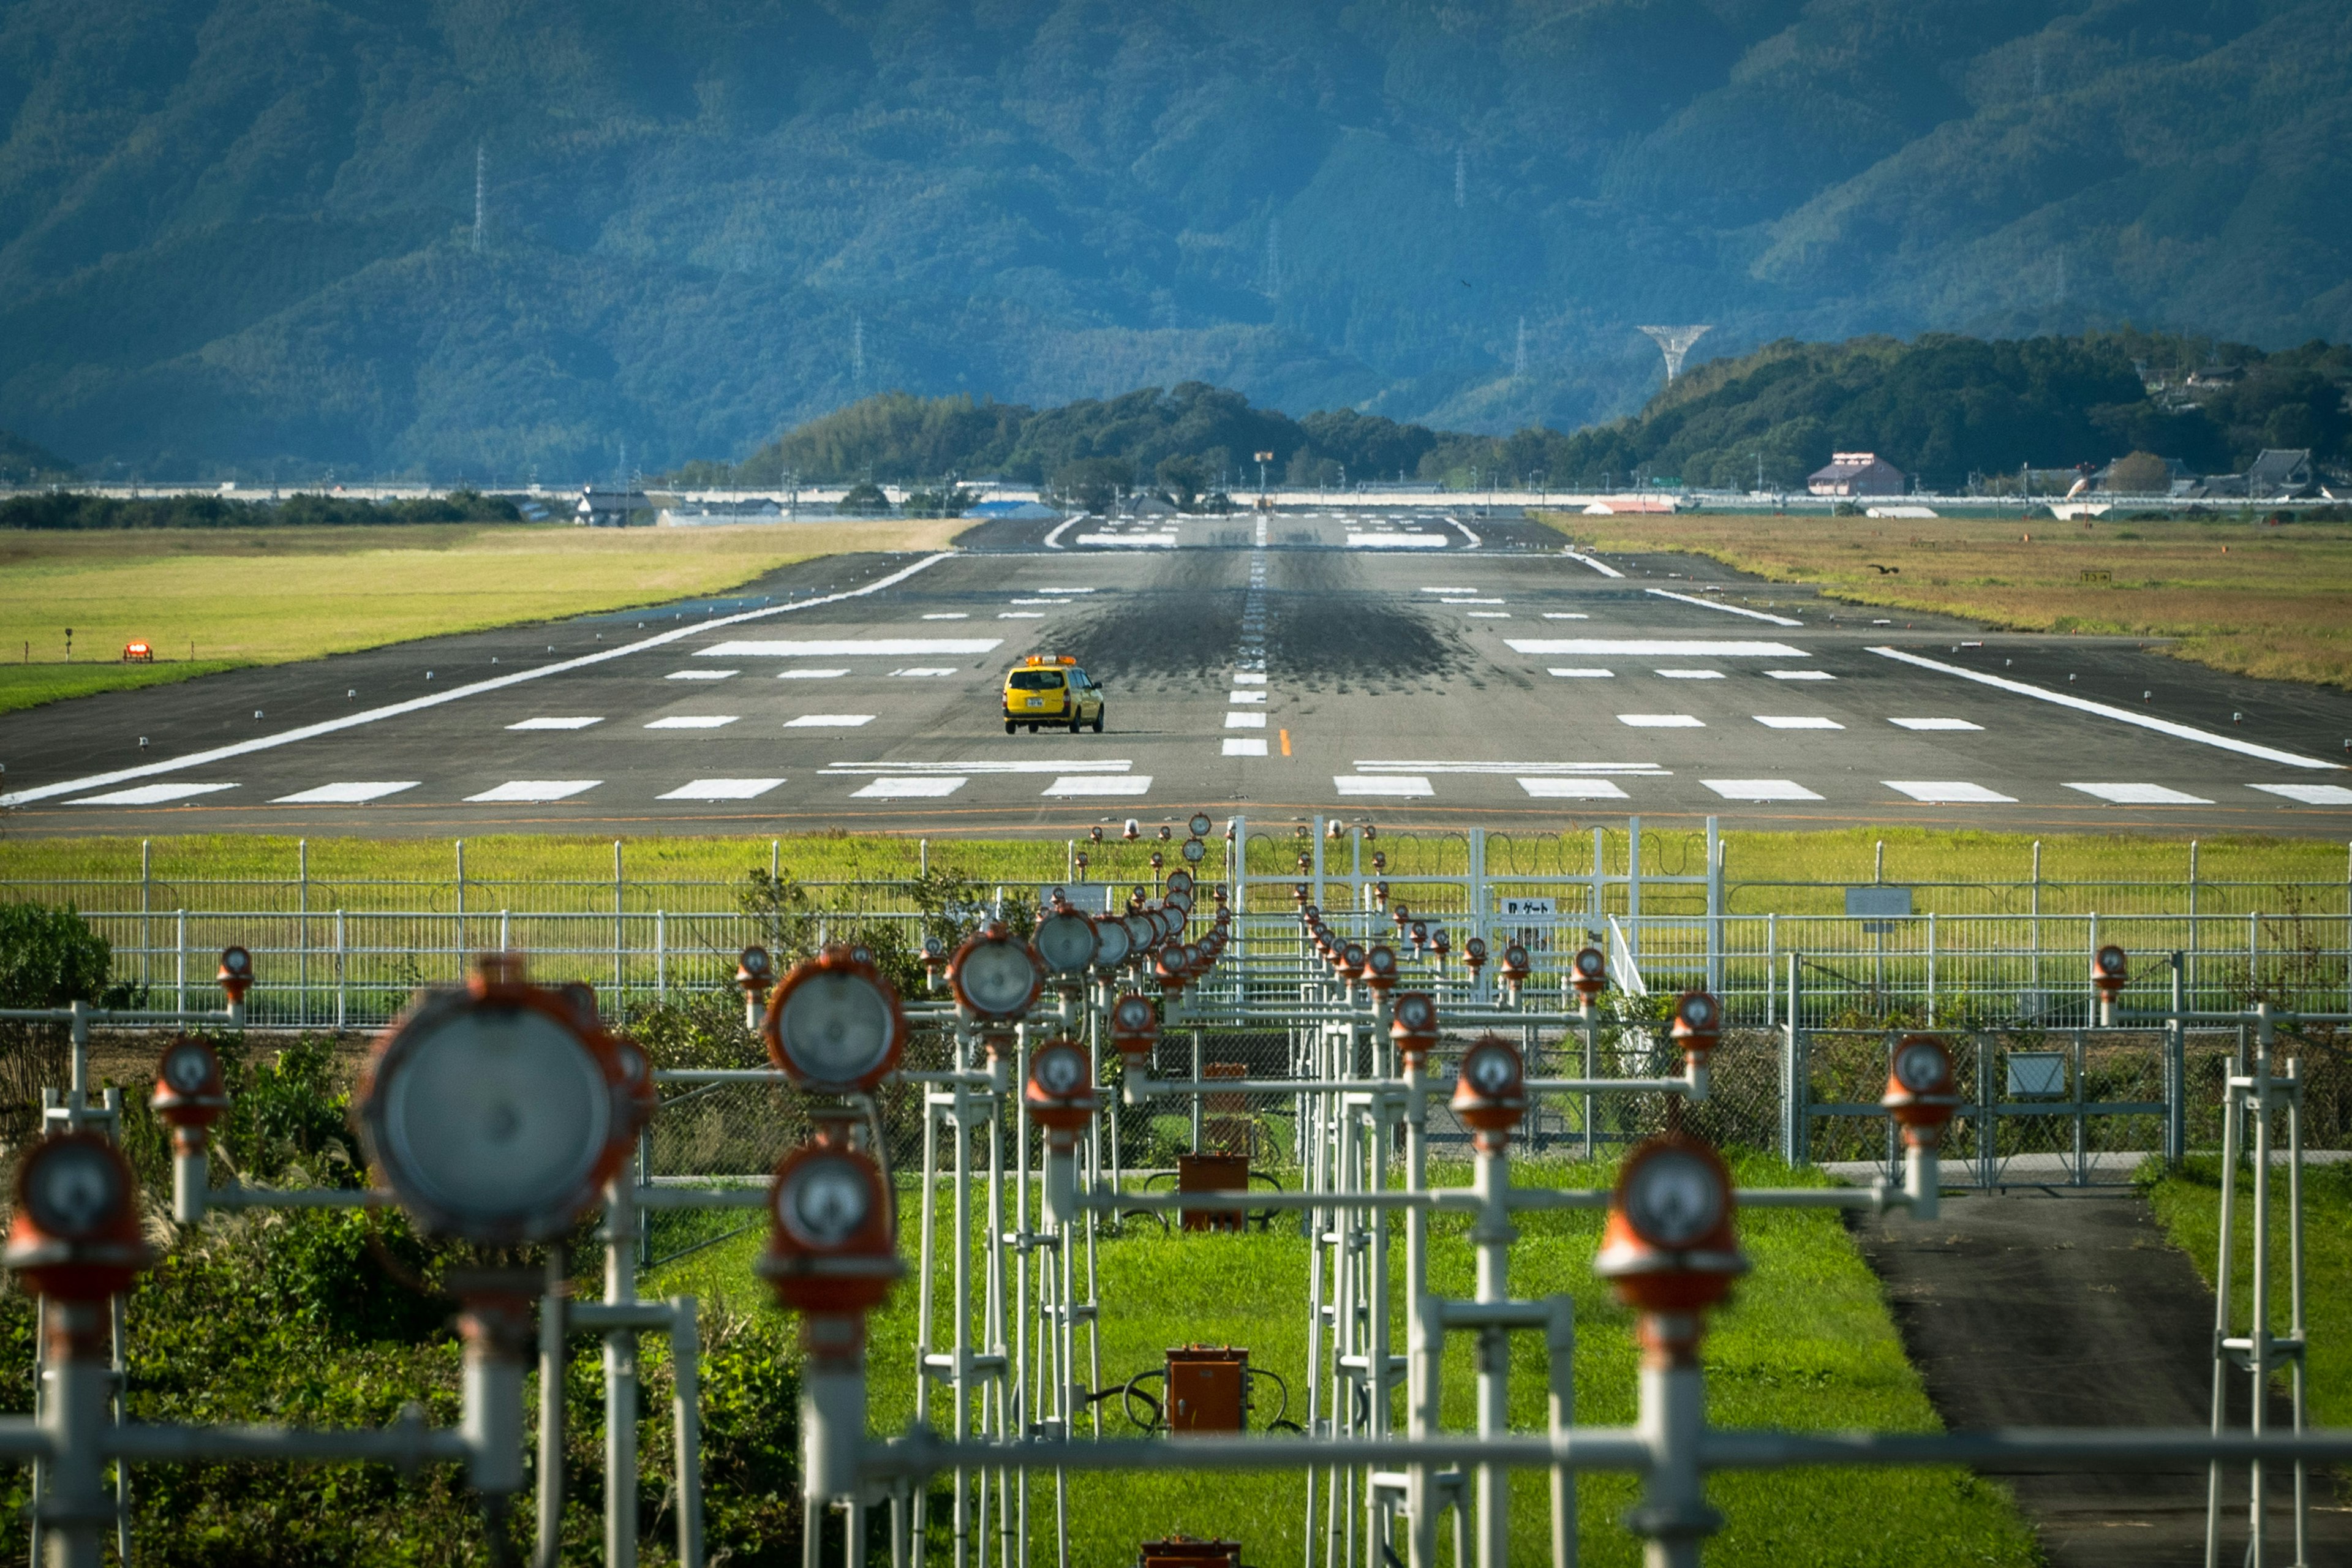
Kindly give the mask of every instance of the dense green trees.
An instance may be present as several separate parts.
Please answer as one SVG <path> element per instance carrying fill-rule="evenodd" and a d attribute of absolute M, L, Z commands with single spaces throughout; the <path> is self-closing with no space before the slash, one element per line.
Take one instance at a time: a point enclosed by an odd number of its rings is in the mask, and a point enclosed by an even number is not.
<path fill-rule="evenodd" d="M 320 526 L 461 522 L 515 522 L 522 520 L 516 503 L 506 499 L 462 489 L 446 496 L 405 500 L 377 501 L 298 491 L 277 500 L 244 500 L 204 494 L 146 499 L 130 499 L 69 492 L 27 494 L 0 500 L 0 528 L 47 530 L 100 530 L 142 528 L 226 528 L 309 525 Z"/>

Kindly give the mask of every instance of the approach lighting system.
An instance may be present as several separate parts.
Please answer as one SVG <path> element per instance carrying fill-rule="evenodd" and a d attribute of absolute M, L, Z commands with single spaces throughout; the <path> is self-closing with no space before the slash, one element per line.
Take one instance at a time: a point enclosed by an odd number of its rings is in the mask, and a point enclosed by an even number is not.
<path fill-rule="evenodd" d="M 1474 984 L 1488 960 L 1488 946 L 1482 938 L 1473 936 L 1465 942 L 1465 961 L 1470 971 Z"/>
<path fill-rule="evenodd" d="M 2099 996 L 2103 1012 L 2111 1012 L 2128 981 L 2128 960 L 2124 950 L 2113 943 L 2101 947 L 2094 956 L 2091 981 Z M 2112 1020 L 2102 1018 L 2103 1023 Z"/>
<path fill-rule="evenodd" d="M 773 962 L 764 947 L 754 944 L 744 948 L 740 953 L 735 981 L 744 996 L 746 1027 L 757 1032 L 765 1009 L 766 996 L 775 982 Z"/>
<path fill-rule="evenodd" d="M 1530 956 L 1527 948 L 1521 943 L 1515 942 L 1505 945 L 1501 958 L 1501 973 L 1504 980 L 1514 987 L 1525 983 L 1531 972 Z"/>
<path fill-rule="evenodd" d="M 254 979 L 253 963 L 248 951 L 242 946 L 233 945 L 224 949 L 220 957 L 216 979 L 233 1008 L 242 1005 Z"/>
<path fill-rule="evenodd" d="M 834 946 L 794 966 L 774 991 L 761 1031 L 772 1061 L 803 1091 L 835 1094 L 869 1092 L 898 1065 L 908 1028 L 896 991 L 875 964 L 850 947 Z"/>
<path fill-rule="evenodd" d="M 943 941 L 936 935 L 927 935 L 922 941 L 921 960 L 930 988 L 937 991 L 943 984 L 950 955 Z"/>
<path fill-rule="evenodd" d="M 495 1247 L 548 1239 L 568 1229 L 621 1167 L 634 1142 L 638 1095 L 613 1037 L 561 990 L 528 983 L 517 954 L 485 954 L 467 986 L 427 991 L 385 1031 L 373 1048 L 355 1110 L 371 1162 L 420 1229 Z"/>
<path fill-rule="evenodd" d="M 1150 998 L 1131 992 L 1120 996 L 1111 1008 L 1109 1021 L 1113 1047 L 1121 1057 L 1129 1074 L 1135 1077 L 1148 1076 L 1158 1037 L 1159 1022 L 1157 1011 Z"/>
<path fill-rule="evenodd" d="M 1640 1338 L 1653 1357 L 1673 1364 L 1686 1361 L 1701 1335 L 1697 1312 L 1724 1300 L 1733 1280 L 1748 1268 L 1733 1227 L 1735 1202 L 1729 1173 L 1714 1149 L 1695 1140 L 1671 1133 L 1638 1147 L 1621 1168 L 1595 1268 L 1623 1302 L 1644 1314 Z"/>
<path fill-rule="evenodd" d="M 950 984 L 960 1008 L 985 1022 L 1014 1023 L 1028 1012 L 1042 990 L 1044 970 L 1033 950 L 1002 925 L 992 921 L 958 948 L 950 968 Z"/>
<path fill-rule="evenodd" d="M 1590 1005 L 1607 986 L 1607 968 L 1605 957 L 1598 947 L 1588 946 L 1580 950 L 1574 956 L 1570 984 L 1583 1003 Z"/>
<path fill-rule="evenodd" d="M 1366 950 L 1361 943 L 1348 942 L 1339 950 L 1334 965 L 1345 979 L 1355 980 L 1363 977 L 1365 972 Z"/>
<path fill-rule="evenodd" d="M 1360 968 L 1361 978 L 1377 993 L 1387 993 L 1398 980 L 1398 963 L 1394 951 L 1383 943 L 1377 943 L 1364 949 Z"/>
<path fill-rule="evenodd" d="M 1095 961 L 1097 943 L 1094 922 L 1083 913 L 1066 911 L 1047 916 L 1037 926 L 1032 943 L 1047 970 L 1058 977 L 1075 980 Z"/>
<path fill-rule="evenodd" d="M 1497 1153 L 1507 1146 L 1509 1135 L 1524 1115 L 1527 1102 L 1522 1058 L 1517 1048 L 1497 1036 L 1487 1036 L 1472 1044 L 1463 1058 L 1451 1105 L 1458 1120 L 1473 1130 L 1475 1146 L 1483 1153 Z"/>
<path fill-rule="evenodd" d="M 1683 1050 L 1687 1060 L 1704 1066 L 1720 1039 L 1721 1006 L 1715 995 L 1703 990 L 1695 989 L 1685 992 L 1678 997 L 1670 1031 L 1671 1037 Z"/>
<path fill-rule="evenodd" d="M 865 1314 L 884 1303 L 904 1268 L 896 1252 L 890 1226 L 889 1195 L 877 1165 L 866 1152 L 837 1142 L 814 1142 L 794 1150 L 779 1163 L 769 1194 L 771 1241 L 756 1269 L 771 1281 L 780 1305 L 803 1314 L 803 1342 L 813 1352 L 853 1355 L 864 1342 Z"/>
<path fill-rule="evenodd" d="M 1408 992 L 1396 994 L 1392 1000 L 1391 1035 L 1406 1067 L 1425 1063 L 1429 1052 L 1435 1047 L 1439 1037 L 1438 1012 L 1433 1000 L 1426 992 Z"/>
<path fill-rule="evenodd" d="M 208 1043 L 182 1035 L 174 1038 L 161 1055 L 150 1106 L 172 1129 L 174 1147 L 184 1153 L 204 1148 L 206 1131 L 229 1107 L 218 1053 Z"/>
<path fill-rule="evenodd" d="M 1186 839 L 1180 851 L 1182 858 L 1188 863 L 1196 865 L 1204 860 L 1206 853 L 1205 842 L 1198 837 Z"/>
<path fill-rule="evenodd" d="M 1189 870 L 1180 868 L 1170 872 L 1165 881 L 1165 889 L 1170 896 L 1181 895 L 1189 897 L 1194 890 L 1195 879 Z"/>
<path fill-rule="evenodd" d="M 95 1303 L 128 1290 L 154 1255 L 142 1235 L 134 1176 L 123 1155 L 103 1138 L 88 1132 L 59 1132 L 35 1142 L 19 1162 L 15 1183 L 15 1212 L 0 1266 L 15 1271 L 31 1294 L 68 1302 Z"/>
<path fill-rule="evenodd" d="M 1097 1106 L 1089 1058 L 1085 1048 L 1066 1037 L 1049 1041 L 1033 1052 L 1023 1097 L 1028 1117 L 1043 1130 L 1045 1155 L 1044 1203 L 1046 1218 L 1060 1226 L 1076 1220 L 1076 1149 L 1079 1138 L 1090 1122 Z"/>
<path fill-rule="evenodd" d="M 1892 1056 L 1889 1075 L 1881 1103 L 1904 1129 L 1905 1142 L 1916 1146 L 1935 1144 L 1960 1104 L 1948 1045 L 1938 1037 L 1911 1033 L 1901 1037 Z"/>
<path fill-rule="evenodd" d="M 1107 918 L 1096 923 L 1097 944 L 1094 965 L 1097 973 L 1108 973 L 1123 963 L 1130 953 L 1132 943 L 1129 929 L 1122 920 Z"/>

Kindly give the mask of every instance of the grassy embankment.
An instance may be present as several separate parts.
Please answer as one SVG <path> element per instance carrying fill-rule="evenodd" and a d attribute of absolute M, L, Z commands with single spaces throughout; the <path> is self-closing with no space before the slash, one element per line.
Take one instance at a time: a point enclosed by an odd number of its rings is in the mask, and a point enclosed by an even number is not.
<path fill-rule="evenodd" d="M 1755 1266 L 1705 1346 L 1711 1418 L 1727 1426 L 1934 1430 L 1937 1422 L 1888 1318 L 1878 1287 L 1833 1215 L 1755 1210 L 1740 1216 L 1740 1234 Z M 2041 1559 L 2003 1491 L 1955 1468 L 1873 1472 L 1824 1469 L 1717 1477 L 1708 1489 L 1728 1523 L 1706 1549 L 1710 1564 L 1958 1563 L 2029 1565 Z M 1290 1384 L 1290 1418 L 1302 1417 L 1308 1251 L 1294 1226 L 1243 1237 L 1171 1234 L 1132 1221 L 1128 1234 L 1099 1247 L 1103 1384 L 1157 1365 L 1167 1347 L 1192 1342 L 1240 1345 Z M 1074 1562 L 1126 1563 L 1140 1541 L 1176 1531 L 1240 1540 L 1252 1563 L 1296 1563 L 1303 1554 L 1304 1489 L 1299 1477 L 1149 1473 L 1071 1478 Z M 1591 1272 L 1601 1220 L 1596 1214 L 1556 1213 L 1521 1216 L 1512 1280 L 1518 1294 L 1570 1293 L 1576 1298 L 1578 1420 L 1612 1426 L 1633 1420 L 1637 1358 L 1629 1317 Z M 874 1325 L 870 1362 L 876 1429 L 897 1430 L 911 1415 L 915 1281 L 906 1280 Z M 648 1294 L 692 1293 L 743 1310 L 764 1294 L 750 1269 L 761 1238 L 750 1234 L 694 1255 L 648 1280 Z M 1580 1534 L 1587 1564 L 1633 1564 L 1641 1555 L 1620 1517 L 1637 1499 L 1629 1478 L 1590 1475 L 1580 1481 Z M 1512 1563 L 1547 1561 L 1549 1531 L 1543 1477 L 1528 1472 L 1514 1479 Z M 1511 1363 L 1513 1428 L 1542 1430 L 1544 1367 L 1540 1341 L 1516 1334 Z M 1441 1292 L 1467 1296 L 1474 1281 L 1466 1218 L 1435 1223 L 1431 1282 Z M 1471 1337 L 1455 1335 L 1444 1364 L 1445 1422 L 1457 1430 L 1475 1426 Z M 1521 1163 L 1522 1184 L 1605 1184 L 1608 1169 Z M 1037 1552 L 1051 1552 L 1051 1481 L 1032 1493 Z M 1785 1184 L 1790 1173 L 1769 1159 L 1748 1158 L 1738 1173 L 1747 1184 Z M 1115 1399 L 1102 1405 L 1106 1435 L 1128 1435 Z M 1273 1416 L 1277 1397 L 1269 1384 L 1257 1390 L 1259 1423 Z M 1443 1184 L 1466 1181 L 1465 1170 L 1438 1173 Z M 907 1229 L 919 1222 L 910 1199 Z"/>
<path fill-rule="evenodd" d="M 586 531 L 565 525 L 416 524 L 380 526 L 0 531 L 0 712 L 101 690 L 152 685 L 239 667 L 294 661 L 420 637 L 630 607 L 728 590 L 795 560 L 849 551 L 940 549 L 967 524 L 948 521 Z M 117 663 L 124 645 L 149 641 L 159 661 L 144 667 Z M 64 628 L 73 628 L 74 663 L 65 663 Z"/>
<path fill-rule="evenodd" d="M 1846 884 L 1873 879 L 1882 842 L 1886 880 L 1916 886 L 1920 911 L 1968 912 L 1982 907 L 1975 888 L 1987 881 L 2025 882 L 2032 872 L 2034 838 L 2022 834 L 1865 828 L 1804 832 L 1727 832 L 1725 865 L 1738 910 L 1836 913 Z M 928 852 L 910 836 L 823 834 L 782 837 L 646 837 L 626 841 L 623 860 L 633 889 L 656 908 L 663 883 L 728 883 L 772 862 L 803 881 L 873 880 L 911 878 L 925 861 L 978 881 L 1028 885 L 1059 881 L 1067 872 L 1062 839 L 932 841 Z M 2187 880 L 2188 842 L 2152 835 L 2051 835 L 2040 839 L 2046 914 L 2148 901 L 2117 890 L 2070 890 L 2064 883 L 2130 884 L 2155 899 Z M 455 878 L 457 857 L 450 840 L 320 838 L 308 840 L 310 879 L 350 909 L 373 907 L 368 883 L 444 883 Z M 2201 841 L 2197 857 L 2201 882 L 2247 884 L 2248 908 L 2286 908 L 2267 890 L 2292 883 L 2341 882 L 2345 851 L 2325 841 L 2239 837 Z M 487 835 L 464 840 L 468 882 L 611 884 L 614 862 L 611 838 Z M 154 881 L 281 882 L 296 878 L 301 849 L 290 836 L 163 837 L 148 841 Z M 142 840 L 96 837 L 0 839 L 0 882 L 137 883 Z M 1489 877 L 1585 875 L 1590 869 L 1590 827 L 1488 840 Z M 1386 834 L 1379 840 L 1393 883 L 1419 875 L 1461 875 L 1467 868 L 1462 837 Z M 1085 844 L 1095 879 L 1149 882 L 1150 837 L 1135 844 Z M 1672 872 L 1696 868 L 1704 839 L 1696 833 L 1644 831 L 1644 865 Z M 1253 874 L 1289 875 L 1297 848 L 1285 826 L 1252 846 Z M 1609 869 L 1623 870 L 1624 830 L 1606 818 Z M 1223 844 L 1213 841 L 1205 874 L 1222 876 Z M 87 909 L 114 907 L 92 888 L 79 897 Z M 2206 908 L 2228 908 L 2228 896 L 2208 886 Z M 1344 846 L 1332 853 L 1335 874 L 1347 866 Z M 407 891 L 384 895 L 401 908 Z"/>
<path fill-rule="evenodd" d="M 1547 511 L 1546 522 L 1605 552 L 1688 551 L 1777 583 L 1817 584 L 1824 596 L 1863 605 L 1958 616 L 2008 629 L 2165 637 L 2175 657 L 2251 676 L 2352 687 L 2352 623 L 2340 611 L 2352 597 L 2352 524 L 2300 521 L 2274 527 L 2237 518 L 2157 521 L 1956 519 L 1918 520 L 1711 514 L 1677 517 L 1596 517 Z M 2085 571 L 2111 573 L 2113 582 L 2085 583 Z"/>
<path fill-rule="evenodd" d="M 2352 1422 L 2352 1166 L 2326 1165 L 2307 1168 L 2305 1178 L 2309 1399 L 2311 1416 L 2316 1424 L 2339 1426 Z M 2210 1286 L 2215 1279 L 2221 1206 L 2219 1158 L 2193 1158 L 2173 1173 L 2152 1167 L 2141 1176 L 2153 1207 L 2173 1243 L 2189 1254 Z M 2238 1333 L 2250 1321 L 2252 1248 L 2252 1166 L 2239 1174 L 2233 1288 Z M 2272 1332 L 2287 1331 L 2288 1236 L 2284 1221 L 2284 1172 L 2277 1173 L 2271 1244 Z"/>

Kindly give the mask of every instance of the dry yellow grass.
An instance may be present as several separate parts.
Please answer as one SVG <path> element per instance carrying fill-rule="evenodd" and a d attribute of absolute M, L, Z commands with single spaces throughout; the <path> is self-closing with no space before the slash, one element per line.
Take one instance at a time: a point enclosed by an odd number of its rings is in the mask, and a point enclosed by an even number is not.
<path fill-rule="evenodd" d="M 0 711 L 110 684 L 148 684 L 175 668 L 135 669 L 110 663 L 129 641 L 144 640 L 184 673 L 300 659 L 430 636 L 634 606 L 729 590 L 793 560 L 850 551 L 940 549 L 967 523 L 945 521 L 587 531 L 566 526 L 426 526 L 0 533 Z M 68 680 L 61 664 L 69 626 L 78 667 Z"/>
<path fill-rule="evenodd" d="M 1864 605 L 1954 615 L 2011 629 L 2178 638 L 2168 650 L 2177 657 L 2252 676 L 2352 687 L 2352 526 L 2301 521 L 2274 527 L 2234 518 L 2193 521 L 1921 520 L 1731 515 L 1603 518 L 1546 512 L 1546 521 L 1605 551 L 1686 551 L 1778 582 L 1816 584 L 1824 595 Z M 2084 583 L 2086 570 L 2112 573 L 2112 583 Z"/>

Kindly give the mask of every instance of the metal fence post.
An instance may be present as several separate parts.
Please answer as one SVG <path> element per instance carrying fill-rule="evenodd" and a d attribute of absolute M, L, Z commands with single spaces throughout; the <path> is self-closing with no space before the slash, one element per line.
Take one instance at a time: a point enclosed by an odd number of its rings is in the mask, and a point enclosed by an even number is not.
<path fill-rule="evenodd" d="M 1721 859 L 1723 847 L 1717 816 L 1710 815 L 1706 819 L 1707 953 L 1707 990 L 1719 995 L 1723 988 L 1722 870 Z"/>
<path fill-rule="evenodd" d="M 616 838 L 613 845 L 613 884 L 614 900 L 613 980 L 614 1005 L 618 1009 L 623 998 L 625 946 L 624 924 L 625 910 L 624 854 L 622 839 Z"/>
<path fill-rule="evenodd" d="M 1998 1132 L 1996 1069 L 1997 1049 L 1991 1037 L 1980 1032 L 1977 1037 L 1977 1108 L 1979 1184 L 1981 1190 L 1990 1191 L 1996 1185 Z"/>
<path fill-rule="evenodd" d="M 151 916 L 152 889 L 152 840 L 142 839 L 141 850 L 141 980 L 142 986 L 152 985 L 152 942 Z"/>
<path fill-rule="evenodd" d="M 1933 1028 L 1937 1021 L 1937 913 L 1931 910 L 1926 916 L 1927 954 L 1927 984 L 1926 1020 L 1928 1027 Z"/>
<path fill-rule="evenodd" d="M 456 917 L 451 946 L 452 968 L 451 976 L 462 976 L 465 973 L 466 923 L 467 913 L 466 900 L 467 879 L 463 838 L 454 840 Z"/>
<path fill-rule="evenodd" d="M 2169 956 L 2170 984 L 2170 1016 L 2168 1021 L 2166 1079 L 2167 1116 L 2166 1121 L 2166 1158 L 2168 1164 L 2177 1165 L 2185 1159 L 2187 1140 L 2186 1026 L 2186 968 L 2184 952 L 2176 950 Z"/>
<path fill-rule="evenodd" d="M 1809 1134 L 1809 1072 L 1804 1058 L 1799 1008 L 1800 957 L 1792 951 L 1787 957 L 1788 1002 L 1782 1054 L 1783 1103 L 1782 1147 L 1784 1158 L 1793 1167 L 1810 1163 Z"/>
<path fill-rule="evenodd" d="M 310 939 L 308 922 L 308 861 L 307 838 L 298 839 L 298 929 L 299 948 L 298 970 L 300 1000 L 298 1005 L 298 1017 L 301 1025 L 307 1026 L 310 1023 Z"/>
<path fill-rule="evenodd" d="M 1641 934 L 1641 875 L 1640 817 L 1629 816 L 1629 854 L 1627 878 L 1628 893 L 1627 945 L 1630 955 L 1638 962 L 1642 950 Z"/>
<path fill-rule="evenodd" d="M 1776 964 L 1777 931 L 1777 913 L 1768 912 L 1766 916 L 1766 941 L 1764 979 L 1766 1004 L 1765 1024 L 1769 1027 L 1774 1024 L 1778 991 L 1773 972 Z"/>
<path fill-rule="evenodd" d="M 334 936 L 335 947 L 335 978 L 336 994 L 335 1021 L 338 1031 L 345 1027 L 347 1016 L 347 939 L 345 912 L 339 908 L 335 912 Z"/>
<path fill-rule="evenodd" d="M 187 986 L 187 912 L 184 907 L 175 912 L 175 1010 L 184 1013 L 188 1009 Z"/>
<path fill-rule="evenodd" d="M 667 952 L 666 910 L 658 909 L 655 912 L 656 987 L 657 999 L 667 1001 Z"/>
<path fill-rule="evenodd" d="M 1605 828 L 1596 826 L 1592 830 L 1589 930 L 1597 931 L 1601 929 L 1606 912 L 1605 884 Z"/>

